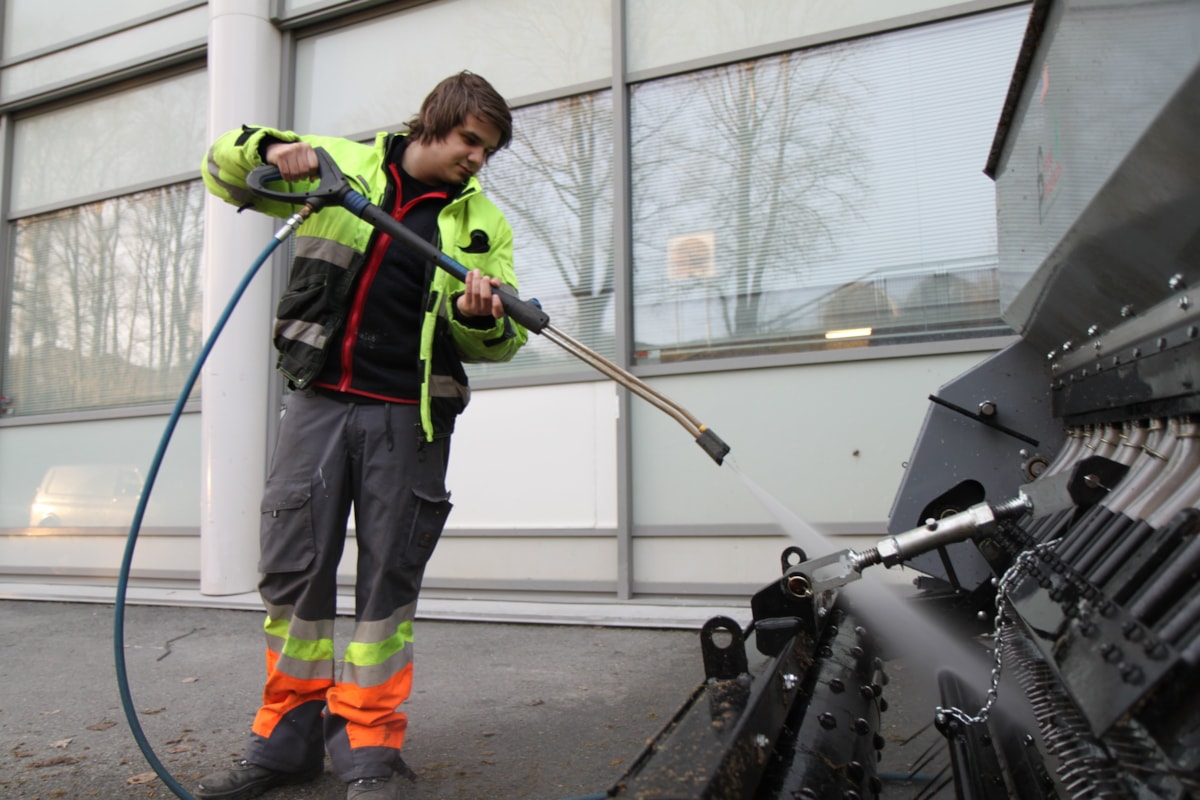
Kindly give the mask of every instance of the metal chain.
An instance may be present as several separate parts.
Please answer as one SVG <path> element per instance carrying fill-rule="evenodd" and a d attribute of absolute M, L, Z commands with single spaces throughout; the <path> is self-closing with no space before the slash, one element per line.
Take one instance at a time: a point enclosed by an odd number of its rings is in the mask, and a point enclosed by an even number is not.
<path fill-rule="evenodd" d="M 936 707 L 936 718 L 939 724 L 951 718 L 965 725 L 980 725 L 985 723 L 998 699 L 999 686 L 1003 668 L 1003 643 L 1001 631 L 1004 624 L 1007 595 L 1015 582 L 1027 572 L 1033 570 L 1038 559 L 1042 557 L 1043 551 L 1057 546 L 1059 539 L 1038 544 L 1019 553 L 998 582 L 995 600 L 996 612 L 993 628 L 994 658 L 989 687 L 983 704 L 977 714 L 971 715 L 956 707 Z"/>

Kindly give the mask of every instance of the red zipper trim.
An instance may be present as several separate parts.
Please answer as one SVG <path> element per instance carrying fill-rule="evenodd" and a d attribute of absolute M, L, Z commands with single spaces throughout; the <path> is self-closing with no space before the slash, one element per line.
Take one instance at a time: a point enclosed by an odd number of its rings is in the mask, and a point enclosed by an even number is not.
<path fill-rule="evenodd" d="M 358 285 L 348 318 L 345 332 L 342 343 L 341 375 L 336 387 L 337 391 L 348 392 L 353 379 L 353 354 L 366 297 L 381 265 L 391 241 L 390 235 L 380 232 Z M 394 205 L 390 216 L 400 223 L 408 211 L 417 203 L 430 198 L 444 198 L 448 195 L 444 192 L 432 192 L 419 196 L 401 207 L 402 187 L 399 172 L 395 164 L 388 164 L 389 169 L 393 177 L 396 189 Z"/>

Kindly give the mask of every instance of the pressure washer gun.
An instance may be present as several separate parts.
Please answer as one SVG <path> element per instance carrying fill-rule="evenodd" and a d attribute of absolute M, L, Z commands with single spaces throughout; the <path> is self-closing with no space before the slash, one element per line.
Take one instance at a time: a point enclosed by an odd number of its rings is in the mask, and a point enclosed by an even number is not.
<path fill-rule="evenodd" d="M 1016 497 L 995 504 L 982 502 L 939 519 L 930 519 L 918 527 L 881 539 L 872 547 L 860 552 L 848 549 L 796 564 L 784 575 L 788 590 L 798 596 L 817 595 L 859 579 L 864 568 L 880 564 L 888 568 L 939 547 L 991 534 L 1002 520 L 1015 519 L 1027 513 L 1041 516 L 1074 507 L 1085 507 L 1095 504 L 1117 484 L 1127 471 L 1127 466 L 1101 456 L 1094 456 L 1080 461 L 1072 470 L 1046 476 L 1021 487 Z"/>
<path fill-rule="evenodd" d="M 269 189 L 265 184 L 281 181 L 279 170 L 271 165 L 260 166 L 247 175 L 247 184 L 252 191 L 263 197 L 296 205 L 304 204 L 304 208 L 288 222 L 287 234 L 296 228 L 308 215 L 330 205 L 340 205 L 460 280 L 465 283 L 468 271 L 464 266 L 401 224 L 354 189 L 328 153 L 322 148 L 315 148 L 319 166 L 317 185 L 302 192 L 288 192 Z M 681 407 L 633 375 L 584 345 L 551 326 L 549 317 L 535 300 L 522 300 L 514 289 L 503 284 L 496 288 L 507 315 L 533 333 L 543 335 L 574 356 L 667 413 L 684 427 L 701 447 L 718 465 L 731 449 L 714 432 Z"/>

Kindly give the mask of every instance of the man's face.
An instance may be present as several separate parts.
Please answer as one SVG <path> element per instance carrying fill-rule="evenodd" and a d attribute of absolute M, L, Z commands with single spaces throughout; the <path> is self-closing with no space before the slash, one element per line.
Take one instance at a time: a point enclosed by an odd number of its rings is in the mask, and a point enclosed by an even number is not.
<path fill-rule="evenodd" d="M 495 125 L 469 114 L 464 122 L 454 127 L 444 140 L 431 142 L 427 147 L 429 157 L 427 164 L 430 174 L 426 176 L 429 182 L 452 184 L 462 183 L 479 171 L 498 146 L 501 134 Z"/>

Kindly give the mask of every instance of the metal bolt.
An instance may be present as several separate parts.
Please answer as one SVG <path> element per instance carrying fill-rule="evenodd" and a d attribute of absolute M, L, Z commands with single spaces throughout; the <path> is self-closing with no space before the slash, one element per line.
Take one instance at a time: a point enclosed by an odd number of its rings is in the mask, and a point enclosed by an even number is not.
<path fill-rule="evenodd" d="M 845 689 L 845 684 L 840 678 L 834 678 L 829 681 L 829 687 L 832 692 L 836 694 L 842 693 Z"/>
<path fill-rule="evenodd" d="M 990 400 L 985 400 L 979 404 L 979 414 L 984 417 L 990 417 L 996 415 L 997 409 L 995 402 Z"/>
<path fill-rule="evenodd" d="M 1066 340 L 1061 346 L 1062 352 L 1066 353 L 1071 352 L 1074 346 L 1070 340 Z"/>
<path fill-rule="evenodd" d="M 755 745 L 760 748 L 765 749 L 769 745 L 770 741 L 766 735 L 760 733 L 755 736 L 754 741 Z"/>
<path fill-rule="evenodd" d="M 1126 304 L 1121 307 L 1120 312 L 1120 316 L 1127 319 L 1134 316 L 1134 310 L 1131 304 Z"/>
<path fill-rule="evenodd" d="M 1087 334 L 1092 337 L 1096 336 L 1100 330 L 1098 325 L 1093 324 L 1087 328 Z"/>
<path fill-rule="evenodd" d="M 798 682 L 798 678 L 795 674 L 789 673 L 783 673 L 781 677 L 783 685 L 785 691 L 790 691 L 794 689 Z"/>
<path fill-rule="evenodd" d="M 1178 304 L 1181 310 L 1186 311 L 1191 307 L 1190 298 L 1186 295 L 1183 296 L 1178 299 Z"/>
<path fill-rule="evenodd" d="M 830 712 L 825 712 L 818 716 L 818 721 L 821 727 L 828 730 L 837 727 L 837 722 L 835 717 Z"/>
<path fill-rule="evenodd" d="M 1159 350 L 1161 351 L 1166 349 L 1168 343 L 1166 337 L 1159 337 L 1156 343 Z"/>
<path fill-rule="evenodd" d="M 1144 674 L 1141 668 L 1135 664 L 1129 663 L 1125 663 L 1120 668 L 1120 673 L 1123 680 L 1128 683 L 1135 685 L 1142 683 L 1144 679 Z"/>
<path fill-rule="evenodd" d="M 1186 288 L 1187 284 L 1181 273 L 1176 273 L 1169 278 L 1168 283 L 1169 288 L 1173 291 L 1177 291 Z"/>

